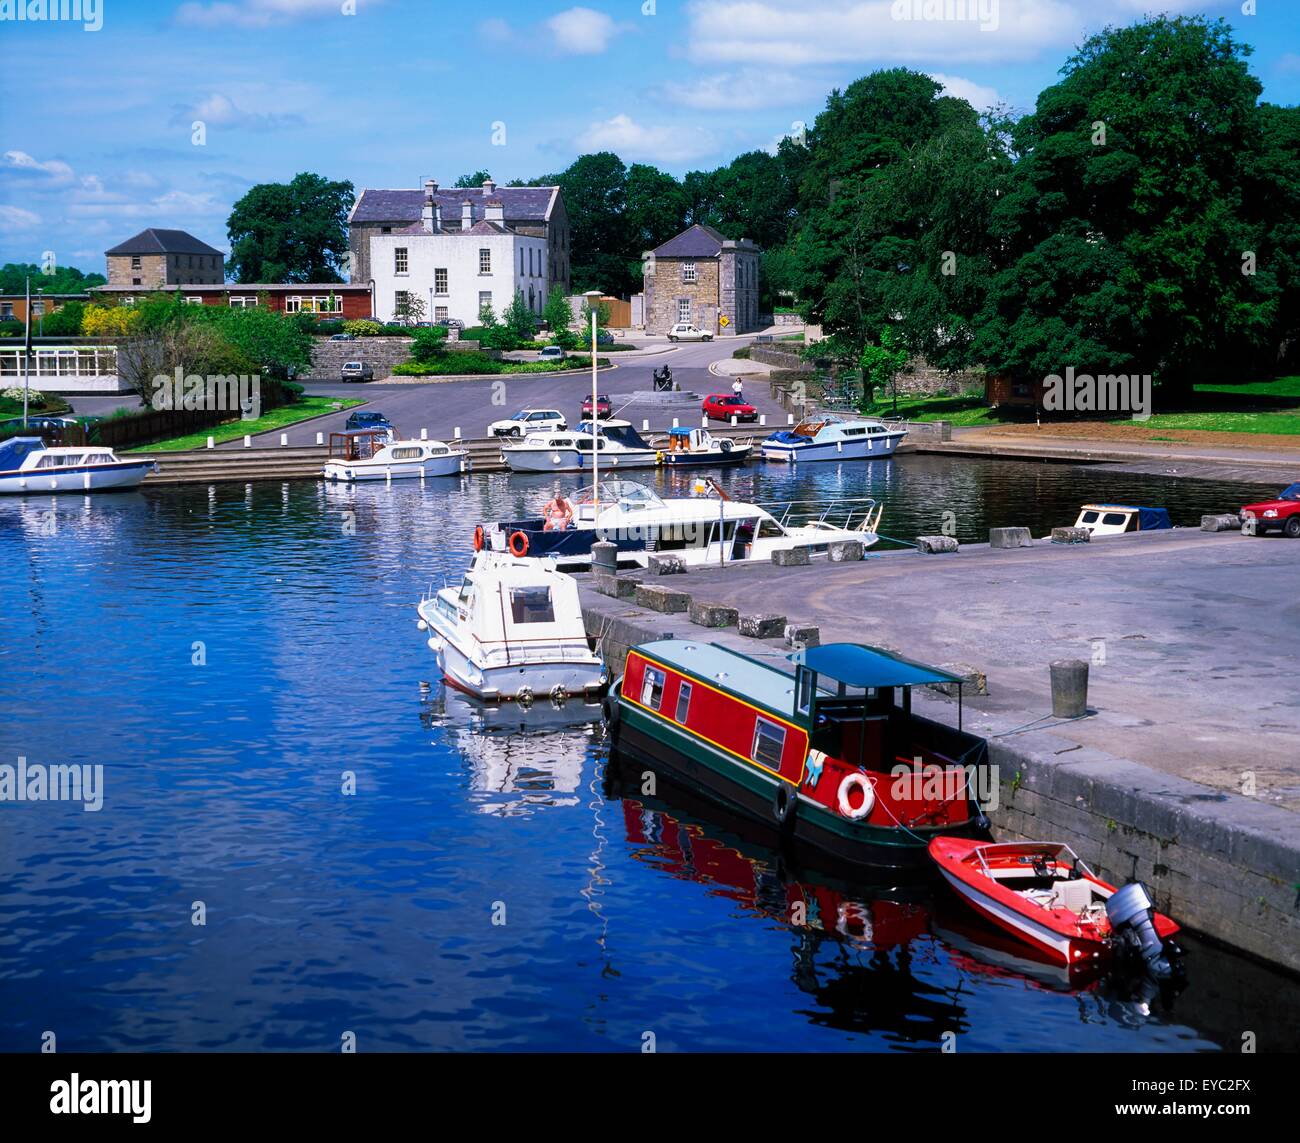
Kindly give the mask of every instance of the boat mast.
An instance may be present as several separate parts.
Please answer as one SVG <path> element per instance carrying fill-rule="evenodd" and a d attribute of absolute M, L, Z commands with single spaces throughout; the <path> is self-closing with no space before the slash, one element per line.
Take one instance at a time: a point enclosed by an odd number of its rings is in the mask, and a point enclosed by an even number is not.
<path fill-rule="evenodd" d="M 593 497 L 593 526 L 598 525 L 599 513 L 598 450 L 598 402 L 597 355 L 598 333 L 598 310 L 601 294 L 596 290 L 585 291 L 585 295 L 591 320 L 592 407 L 591 412 Z"/>

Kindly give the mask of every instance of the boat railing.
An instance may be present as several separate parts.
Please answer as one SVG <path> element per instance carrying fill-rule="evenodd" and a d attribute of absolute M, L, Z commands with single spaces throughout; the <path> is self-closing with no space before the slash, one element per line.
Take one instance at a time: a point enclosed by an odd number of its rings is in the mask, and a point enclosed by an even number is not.
<path fill-rule="evenodd" d="M 573 638 L 555 637 L 532 639 L 484 640 L 475 636 L 486 666 L 522 664 L 533 660 L 550 661 L 588 661 L 592 654 L 585 641 Z"/>
<path fill-rule="evenodd" d="M 878 523 L 884 508 L 874 498 L 860 497 L 848 497 L 831 500 L 794 500 L 773 504 L 759 504 L 776 519 L 783 529 L 795 527 L 815 527 L 829 529 L 872 531 Z"/>

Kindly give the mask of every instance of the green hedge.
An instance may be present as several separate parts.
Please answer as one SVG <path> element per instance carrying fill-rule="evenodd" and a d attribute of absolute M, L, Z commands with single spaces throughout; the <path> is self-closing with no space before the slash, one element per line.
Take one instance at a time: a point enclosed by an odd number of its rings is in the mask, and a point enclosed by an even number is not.
<path fill-rule="evenodd" d="M 590 368 L 590 357 L 578 355 L 556 362 L 518 362 L 493 359 L 471 352 L 458 352 L 447 354 L 425 362 L 410 362 L 395 366 L 392 373 L 405 376 L 482 375 L 553 373 L 571 369 Z M 608 359 L 602 357 L 597 359 L 599 366 L 608 366 Z"/>

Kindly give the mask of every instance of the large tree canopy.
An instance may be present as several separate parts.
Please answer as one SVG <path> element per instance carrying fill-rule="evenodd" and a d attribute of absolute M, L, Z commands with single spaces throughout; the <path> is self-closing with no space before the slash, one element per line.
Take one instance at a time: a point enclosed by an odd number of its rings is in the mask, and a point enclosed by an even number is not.
<path fill-rule="evenodd" d="M 226 268 L 237 282 L 331 282 L 343 280 L 341 272 L 347 249 L 347 217 L 355 196 L 351 182 L 330 181 L 314 173 L 299 173 L 289 184 L 257 184 L 236 202 L 228 221 L 228 233 L 232 248 Z"/>
<path fill-rule="evenodd" d="M 0 294 L 23 294 L 29 277 L 33 296 L 42 290 L 48 294 L 63 294 L 84 292 L 94 286 L 105 284 L 106 278 L 100 273 L 85 273 L 74 267 L 55 267 L 52 273 L 46 273 L 36 264 L 8 263 L 0 267 Z"/>

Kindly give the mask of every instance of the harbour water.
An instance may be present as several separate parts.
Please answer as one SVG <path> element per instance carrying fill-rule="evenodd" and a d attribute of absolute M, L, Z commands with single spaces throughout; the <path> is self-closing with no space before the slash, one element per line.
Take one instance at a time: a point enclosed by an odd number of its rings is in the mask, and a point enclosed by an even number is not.
<path fill-rule="evenodd" d="M 937 1050 L 953 1032 L 957 1050 L 1232 1051 L 1244 1025 L 1267 1047 L 1295 1047 L 1296 1021 L 1274 1001 L 1286 984 L 1266 970 L 1191 939 L 1188 987 L 1176 997 L 1142 996 L 1102 981 L 1080 988 L 1010 954 L 931 886 L 851 886 L 799 874 L 737 823 L 670 795 L 647 799 L 608 753 L 594 711 L 537 704 L 521 729 L 518 711 L 483 712 L 441 686 L 412 609 L 422 591 L 465 567 L 475 521 L 536 511 L 554 481 L 501 475 L 346 490 L 305 482 L 162 489 L 107 497 L 24 498 L 0 501 L 0 763 L 103 765 L 103 809 L 58 802 L 0 803 L 0 1050 L 36 1051 L 47 1031 L 67 1050 L 337 1050 L 348 1032 L 362 1051 L 455 1049 L 640 1051 L 651 1033 L 659 1050 Z M 743 470 L 720 477 L 735 497 L 877 496 L 887 504 L 883 531 L 903 538 L 938 530 L 950 510 L 960 539 L 978 540 L 989 525 L 1070 523 L 1084 499 L 1132 499 L 1170 507 L 1177 524 L 1236 505 L 1253 490 L 1053 466 L 911 457 L 887 465 Z"/>

